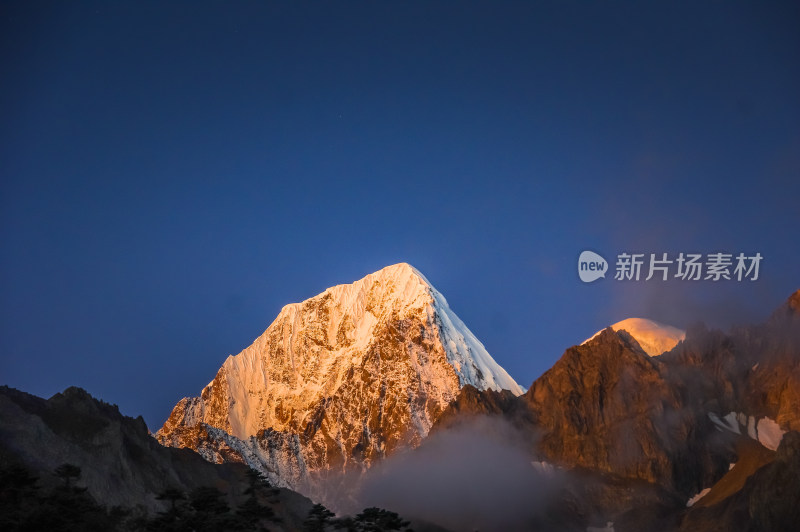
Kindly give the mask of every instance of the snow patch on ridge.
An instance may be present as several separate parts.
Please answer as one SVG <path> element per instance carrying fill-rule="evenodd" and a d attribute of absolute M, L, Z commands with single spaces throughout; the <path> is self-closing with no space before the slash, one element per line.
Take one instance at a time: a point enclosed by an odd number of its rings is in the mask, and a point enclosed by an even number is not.
<path fill-rule="evenodd" d="M 706 488 L 688 500 L 686 504 L 686 507 L 690 507 L 692 506 L 702 498 L 710 492 L 711 488 Z"/>
<path fill-rule="evenodd" d="M 766 417 L 759 420 L 756 429 L 759 441 L 766 447 L 772 450 L 777 450 L 782 438 L 786 431 L 783 431 L 775 421 Z"/>
<path fill-rule="evenodd" d="M 737 434 L 741 434 L 739 424 L 736 413 L 732 412 L 722 418 L 721 418 L 711 411 L 708 415 L 712 422 L 716 425 L 718 430 L 724 429 Z"/>
<path fill-rule="evenodd" d="M 774 451 L 778 448 L 783 436 L 786 432 L 780 428 L 777 422 L 767 417 L 758 418 L 741 413 L 731 412 L 721 418 L 713 412 L 709 412 L 708 417 L 720 431 L 725 430 L 738 434 L 742 434 L 746 429 L 746 435 L 752 439 L 757 441 L 767 448 Z"/>

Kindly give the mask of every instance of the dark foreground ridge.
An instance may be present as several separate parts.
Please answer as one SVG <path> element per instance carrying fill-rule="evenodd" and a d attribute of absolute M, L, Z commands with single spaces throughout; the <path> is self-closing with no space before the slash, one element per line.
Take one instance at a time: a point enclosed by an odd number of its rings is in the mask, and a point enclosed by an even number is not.
<path fill-rule="evenodd" d="M 82 389 L 73 387 L 46 400 L 2 385 L 0 389 L 0 531 L 171 531 L 175 532 L 280 531 L 392 531 L 410 530 L 410 523 L 394 512 L 376 507 L 366 508 L 352 516 L 337 517 L 326 508 L 291 490 L 271 486 L 263 475 L 241 463 L 210 463 L 192 450 L 161 446 L 149 432 L 141 416 L 135 419 L 122 415 L 117 407 L 96 399 Z M 447 532 L 438 526 L 414 522 L 416 532 Z"/>
<path fill-rule="evenodd" d="M 272 489 L 241 463 L 211 464 L 191 450 L 162 447 L 149 433 L 143 419 L 123 416 L 116 407 L 95 399 L 82 389 L 72 387 L 47 400 L 3 386 L 0 391 L 0 498 L 3 506 L 0 519 L 1 530 L 183 530 L 182 526 L 197 530 L 259 530 L 273 522 L 276 530 L 300 530 L 313 504 L 308 499 L 290 490 Z"/>

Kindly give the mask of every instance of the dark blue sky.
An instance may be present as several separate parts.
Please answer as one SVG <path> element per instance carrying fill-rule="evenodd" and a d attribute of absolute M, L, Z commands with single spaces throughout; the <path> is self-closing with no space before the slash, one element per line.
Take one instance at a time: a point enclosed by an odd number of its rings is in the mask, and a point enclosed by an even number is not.
<path fill-rule="evenodd" d="M 496 358 L 524 387 L 553 364 L 566 348 L 625 316 L 649 317 L 683 327 L 699 318 L 719 327 L 762 319 L 800 285 L 800 5 L 796 2 L 633 2 L 629 3 L 449 2 L 199 2 L 5 2 L 0 9 L 0 274 L 0 381 L 44 397 L 75 384 L 158 427 L 181 396 L 198 394 L 227 356 L 239 352 L 267 327 L 281 307 L 396 262 L 409 261 L 428 277 Z M 621 282 L 608 278 L 584 285 L 576 275 L 577 256 L 589 248 L 613 261 L 619 252 L 760 252 L 765 258 L 757 282 Z"/>

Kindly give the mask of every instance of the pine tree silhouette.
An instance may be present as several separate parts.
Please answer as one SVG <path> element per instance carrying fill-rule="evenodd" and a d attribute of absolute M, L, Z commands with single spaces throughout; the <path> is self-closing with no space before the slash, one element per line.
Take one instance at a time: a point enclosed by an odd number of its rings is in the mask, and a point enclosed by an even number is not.
<path fill-rule="evenodd" d="M 410 528 L 406 528 L 410 523 L 402 519 L 397 513 L 375 507 L 371 507 L 365 509 L 354 518 L 350 517 L 338 519 L 333 521 L 334 528 L 338 530 L 343 529 L 349 532 L 375 532 L 396 531 L 413 532 Z"/>
<path fill-rule="evenodd" d="M 64 480 L 64 486 L 68 491 L 71 487 L 71 479 L 79 479 L 81 475 L 81 468 L 72 464 L 65 463 L 56 468 L 54 475 Z"/>
<path fill-rule="evenodd" d="M 303 528 L 304 532 L 325 532 L 327 526 L 332 525 L 332 520 L 335 514 L 321 504 L 315 504 L 309 512 L 307 519 L 304 521 Z"/>
<path fill-rule="evenodd" d="M 186 499 L 184 492 L 179 489 L 170 487 L 163 490 L 160 494 L 156 496 L 156 500 L 167 501 L 171 504 L 166 511 L 160 512 L 153 518 L 147 521 L 146 525 L 148 530 L 163 532 L 181 532 L 185 530 L 189 530 L 189 526 L 187 522 L 187 511 L 186 504 L 182 504 Z"/>
<path fill-rule="evenodd" d="M 31 517 L 38 509 L 41 504 L 38 484 L 38 478 L 22 465 L 12 464 L 6 467 L 0 468 L 0 530 L 26 530 L 26 523 L 30 521 Z"/>
<path fill-rule="evenodd" d="M 261 499 L 263 498 L 270 502 L 272 496 L 276 495 L 278 491 L 273 488 L 264 475 L 258 471 L 253 469 L 249 469 L 246 474 L 248 484 L 248 488 L 243 492 L 248 496 L 245 500 L 238 508 L 236 514 L 240 521 L 251 530 L 266 530 L 262 523 L 265 520 L 273 522 L 279 522 L 280 520 L 275 514 L 274 510 L 269 506 L 262 504 Z"/>
<path fill-rule="evenodd" d="M 184 500 L 186 497 L 184 493 L 180 490 L 176 488 L 168 488 L 163 491 L 157 496 L 156 495 L 156 500 L 166 501 L 170 501 L 170 507 L 169 512 L 175 513 L 177 510 L 176 506 L 178 501 Z"/>
<path fill-rule="evenodd" d="M 38 498 L 38 507 L 35 513 L 31 515 L 22 530 L 83 531 L 111 531 L 115 530 L 124 516 L 123 512 L 116 511 L 113 515 L 105 508 L 99 505 L 87 492 L 87 488 L 73 485 L 72 480 L 77 481 L 81 475 L 81 468 L 72 464 L 63 464 L 54 470 L 54 475 L 64 480 L 64 485 L 54 489 L 48 494 Z"/>

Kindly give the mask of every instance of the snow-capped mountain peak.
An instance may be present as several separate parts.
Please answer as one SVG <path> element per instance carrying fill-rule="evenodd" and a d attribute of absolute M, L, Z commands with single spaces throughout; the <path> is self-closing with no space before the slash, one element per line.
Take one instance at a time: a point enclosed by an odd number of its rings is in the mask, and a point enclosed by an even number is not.
<path fill-rule="evenodd" d="M 685 331 L 652 320 L 640 318 L 629 318 L 618 322 L 610 326 L 615 331 L 624 330 L 634 337 L 646 353 L 651 356 L 658 356 L 672 349 L 681 341 L 685 339 Z M 602 330 L 596 333 L 591 337 L 584 341 L 581 345 L 585 344 L 594 338 L 602 332 Z"/>
<path fill-rule="evenodd" d="M 508 389 L 518 396 L 524 392 L 451 309 L 446 300 L 419 271 L 404 262 L 386 267 L 350 284 L 337 285 L 305 301 L 284 306 L 267 330 L 238 355 L 228 357 L 212 382 L 196 397 L 181 400 L 157 435 L 161 443 L 195 448 L 212 461 L 226 460 L 228 452 L 265 472 L 281 485 L 299 487 L 310 474 L 355 467 L 368 467 L 370 462 L 398 448 L 416 446 L 426 436 L 435 420 L 465 385 L 494 390 Z"/>

